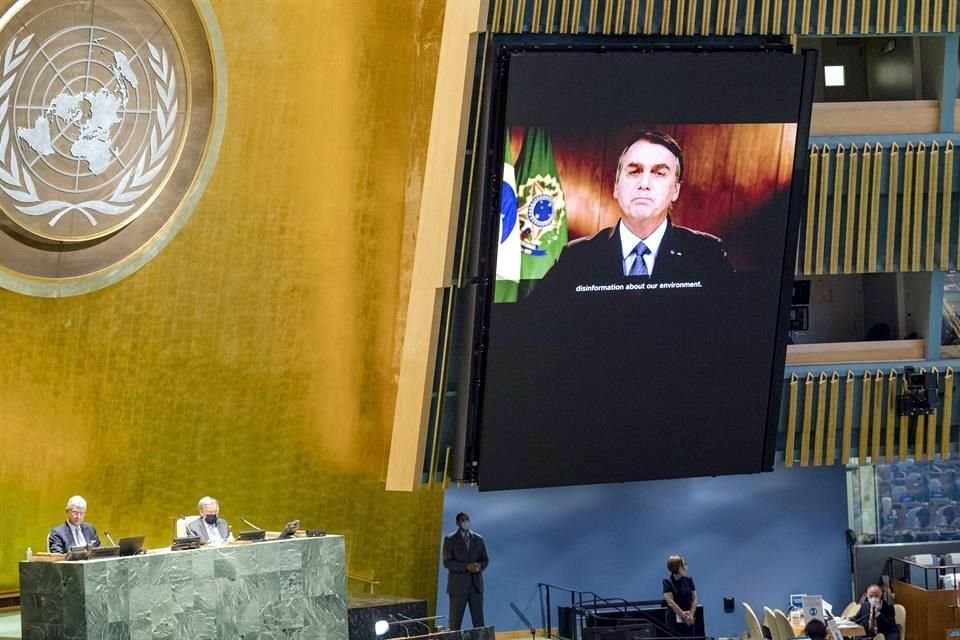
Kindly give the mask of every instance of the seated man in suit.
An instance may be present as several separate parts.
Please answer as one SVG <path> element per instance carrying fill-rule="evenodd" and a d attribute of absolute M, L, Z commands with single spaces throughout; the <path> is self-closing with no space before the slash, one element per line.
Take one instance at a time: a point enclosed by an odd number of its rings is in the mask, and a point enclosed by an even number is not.
<path fill-rule="evenodd" d="M 482 573 L 488 565 L 489 561 L 483 537 L 470 530 L 469 515 L 461 512 L 456 515 L 457 530 L 447 535 L 443 543 L 443 563 L 448 572 L 447 592 L 449 596 L 449 630 L 460 630 L 466 606 L 469 604 L 471 619 L 474 627 L 484 627 L 483 610 L 483 580 Z"/>
<path fill-rule="evenodd" d="M 100 547 L 101 543 L 93 526 L 84 522 L 87 509 L 87 504 L 84 498 L 80 496 L 73 496 L 67 501 L 66 510 L 67 520 L 58 526 L 51 529 L 48 539 L 48 550 L 53 553 L 67 553 L 71 547 Z"/>
<path fill-rule="evenodd" d="M 873 638 L 881 634 L 885 640 L 899 640 L 899 629 L 896 623 L 894 606 L 882 600 L 882 588 L 877 585 L 870 585 L 866 592 L 866 600 L 862 602 L 858 611 L 853 617 L 854 621 L 863 626 L 868 637 Z"/>
<path fill-rule="evenodd" d="M 234 540 L 230 533 L 229 526 L 226 520 L 219 518 L 219 504 L 217 500 L 206 495 L 198 501 L 198 509 L 201 518 L 187 524 L 187 535 L 199 537 L 204 544 L 220 544 Z"/>
<path fill-rule="evenodd" d="M 716 279 L 734 272 L 719 237 L 673 224 L 668 214 L 679 197 L 684 168 L 682 152 L 678 143 L 668 134 L 655 131 L 642 131 L 621 153 L 617 168 L 613 194 L 620 207 L 620 222 L 588 238 L 577 239 L 565 246 L 558 259 L 534 290 L 534 295 L 570 295 L 578 284 L 607 283 L 628 278 L 644 278 L 661 282 L 689 282 Z"/>

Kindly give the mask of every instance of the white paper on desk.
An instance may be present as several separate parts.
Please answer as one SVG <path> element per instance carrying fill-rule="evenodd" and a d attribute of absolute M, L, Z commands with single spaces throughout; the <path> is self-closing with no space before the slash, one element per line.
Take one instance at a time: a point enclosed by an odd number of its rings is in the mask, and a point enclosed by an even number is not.
<path fill-rule="evenodd" d="M 843 640 L 836 618 L 831 618 L 827 624 L 828 629 L 830 632 L 833 640 Z"/>

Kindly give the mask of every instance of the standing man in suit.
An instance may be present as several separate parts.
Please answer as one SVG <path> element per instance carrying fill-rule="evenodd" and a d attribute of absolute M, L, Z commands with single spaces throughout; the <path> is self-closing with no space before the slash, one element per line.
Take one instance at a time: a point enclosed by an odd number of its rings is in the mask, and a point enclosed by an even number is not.
<path fill-rule="evenodd" d="M 873 638 L 880 633 L 887 640 L 899 640 L 899 628 L 896 623 L 894 606 L 883 600 L 881 587 L 875 584 L 868 587 L 865 601 L 861 603 L 860 608 L 853 619 L 864 627 L 868 638 Z"/>
<path fill-rule="evenodd" d="M 48 539 L 48 550 L 53 553 L 67 553 L 71 547 L 100 547 L 101 543 L 95 528 L 84 521 L 87 510 L 87 504 L 84 498 L 80 496 L 72 496 L 68 501 L 65 509 L 67 518 L 64 523 L 51 529 Z"/>
<path fill-rule="evenodd" d="M 466 606 L 469 604 L 471 619 L 474 627 L 484 626 L 483 613 L 483 573 L 489 562 L 483 537 L 471 531 L 469 515 L 462 512 L 456 515 L 457 530 L 445 536 L 443 544 L 443 563 L 448 572 L 447 592 L 449 596 L 449 630 L 460 630 Z"/>
<path fill-rule="evenodd" d="M 217 500 L 208 496 L 199 499 L 198 505 L 199 519 L 187 524 L 187 535 L 199 537 L 203 544 L 210 544 L 217 545 L 234 540 L 230 532 L 228 522 L 223 519 L 219 518 L 219 504 Z"/>
<path fill-rule="evenodd" d="M 589 238 L 578 239 L 566 245 L 556 263 L 546 274 L 534 291 L 541 289 L 561 295 L 574 293 L 577 284 L 608 283 L 624 279 L 643 278 L 660 282 L 688 282 L 712 279 L 734 272 L 719 237 L 673 224 L 669 214 L 680 193 L 684 169 L 682 151 L 677 141 L 666 133 L 643 130 L 621 153 L 617 167 L 613 195 L 621 209 L 619 222 Z"/>

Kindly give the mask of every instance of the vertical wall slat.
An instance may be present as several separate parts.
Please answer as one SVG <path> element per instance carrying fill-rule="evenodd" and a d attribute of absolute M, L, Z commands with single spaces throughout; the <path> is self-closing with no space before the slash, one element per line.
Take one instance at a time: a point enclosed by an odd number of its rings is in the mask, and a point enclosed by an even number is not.
<path fill-rule="evenodd" d="M 632 35 L 637 34 L 639 29 L 639 10 L 640 0 L 631 0 L 631 5 L 628 32 Z"/>
<path fill-rule="evenodd" d="M 858 229 L 856 247 L 856 263 L 858 272 L 865 272 L 868 267 L 866 240 L 869 210 L 870 178 L 871 170 L 872 150 L 870 144 L 865 144 L 861 159 L 859 198 Z M 870 248 L 875 251 L 875 244 Z"/>
<path fill-rule="evenodd" d="M 698 0 L 688 0 L 686 31 L 687 35 L 696 35 L 696 17 L 699 4 Z M 705 2 L 709 2 L 711 0 L 705 0 Z"/>
<path fill-rule="evenodd" d="M 941 209 L 942 211 L 941 222 L 945 227 L 945 232 L 948 244 L 953 225 L 952 202 L 953 164 L 953 145 L 952 141 L 947 141 L 944 152 L 944 163 L 942 195 L 943 194 Z M 959 258 L 956 262 L 960 262 Z"/>
<path fill-rule="evenodd" d="M 833 198 L 832 197 L 830 252 L 828 273 L 835 274 L 839 272 L 839 259 L 841 227 L 844 170 L 846 159 L 846 152 L 844 147 L 841 143 L 838 147 L 835 159 Z"/>
<path fill-rule="evenodd" d="M 828 466 L 833 465 L 836 457 L 837 419 L 838 413 L 839 374 L 835 371 L 831 374 L 829 390 L 829 404 L 824 463 Z"/>
<path fill-rule="evenodd" d="M 895 235 L 897 214 L 897 200 L 896 195 L 899 191 L 898 179 L 899 159 L 899 146 L 894 142 L 891 146 L 890 155 L 888 187 L 887 191 L 888 195 L 886 229 L 885 266 L 884 271 L 893 272 Z"/>
<path fill-rule="evenodd" d="M 785 446 L 784 461 L 786 467 L 792 467 L 794 463 L 795 449 L 796 425 L 796 421 L 798 394 L 798 376 L 795 374 L 791 374 L 789 385 L 787 426 Z"/>
<path fill-rule="evenodd" d="M 881 419 L 883 399 L 883 378 L 882 371 L 878 371 L 874 377 L 873 392 L 873 402 L 871 436 L 871 460 L 874 464 L 880 460 L 881 428 Z"/>
<path fill-rule="evenodd" d="M 935 260 L 935 248 L 937 216 L 937 191 L 939 187 L 939 145 L 935 140 L 930 147 L 929 167 L 926 194 L 927 204 L 926 208 L 927 218 L 925 238 L 925 246 L 924 269 L 931 272 L 934 268 Z"/>
<path fill-rule="evenodd" d="M 832 0 L 831 5 L 831 35 L 839 35 L 841 30 L 841 22 L 842 0 Z M 825 0 L 821 0 L 822 4 L 826 5 Z"/>
<path fill-rule="evenodd" d="M 861 408 L 859 430 L 859 438 L 857 455 L 859 464 L 866 464 L 867 454 L 870 442 L 869 438 L 870 426 L 870 403 L 872 383 L 872 376 L 869 371 L 865 371 L 862 379 Z"/>
<path fill-rule="evenodd" d="M 816 420 L 814 436 L 813 466 L 823 466 L 823 457 L 824 441 L 828 400 L 828 379 L 826 374 L 821 372 L 818 382 L 817 389 L 817 403 Z"/>
<path fill-rule="evenodd" d="M 828 145 L 824 145 L 821 150 L 820 184 L 819 188 L 817 214 L 818 221 L 825 221 L 827 209 L 827 194 L 829 183 L 830 151 Z M 826 236 L 825 224 L 817 224 L 816 254 L 813 273 L 818 274 L 824 273 L 824 255 Z"/>
<path fill-rule="evenodd" d="M 848 370 L 845 385 L 845 398 L 843 416 L 842 438 L 840 463 L 844 465 L 850 463 L 852 432 L 852 426 L 854 387 L 855 376 L 853 372 Z"/>
<path fill-rule="evenodd" d="M 739 0 L 729 0 L 730 6 L 728 21 L 727 34 L 732 35 L 736 34 L 737 19 Z"/>
<path fill-rule="evenodd" d="M 924 219 L 922 206 L 924 195 L 923 191 L 926 161 L 926 144 L 921 141 L 917 147 L 915 158 L 915 175 L 913 183 L 912 226 L 911 259 L 911 269 L 916 272 L 921 269 L 921 253 L 923 226 Z"/>
<path fill-rule="evenodd" d="M 901 214 L 900 256 L 898 262 L 899 271 L 909 271 L 911 262 L 910 255 L 913 210 L 913 196 L 914 160 L 915 150 L 912 142 L 908 142 L 906 147 L 904 160 Z M 895 192 L 888 192 L 888 197 Z"/>
<path fill-rule="evenodd" d="M 850 273 L 854 271 L 855 238 L 856 211 L 855 207 L 856 203 L 857 174 L 859 158 L 859 152 L 856 144 L 852 144 L 851 149 L 846 186 L 845 235 L 843 246 L 843 273 Z"/>
<path fill-rule="evenodd" d="M 816 199 L 818 179 L 819 159 L 819 149 L 815 143 L 809 153 L 809 164 L 807 198 L 807 207 L 805 223 L 803 263 L 803 273 L 809 274 L 814 272 L 812 267 L 816 213 Z"/>
<path fill-rule="evenodd" d="M 804 397 L 803 420 L 801 431 L 800 454 L 800 466 L 804 467 L 808 466 L 810 454 L 809 448 L 812 424 L 814 418 L 813 414 L 814 384 L 814 377 L 812 373 L 808 373 L 804 386 Z"/>
<path fill-rule="evenodd" d="M 891 372 L 891 376 L 887 379 L 887 388 L 885 400 L 885 455 L 884 457 L 887 462 L 893 462 L 895 458 L 896 425 L 897 424 L 895 408 L 896 398 L 896 381 L 895 372 Z M 883 371 L 878 369 L 876 375 L 882 378 L 884 375 Z"/>
<path fill-rule="evenodd" d="M 880 195 L 882 160 L 883 156 L 882 146 L 878 143 L 874 147 L 873 162 L 873 171 L 871 181 L 870 210 L 870 226 L 868 252 L 868 271 L 877 272 L 879 246 L 878 242 L 880 225 Z"/>
<path fill-rule="evenodd" d="M 799 33 L 804 35 L 809 34 L 811 13 L 811 8 L 812 0 L 803 0 L 801 22 Z M 789 15 L 787 19 L 791 19 Z"/>
<path fill-rule="evenodd" d="M 670 26 L 671 4 L 672 4 L 671 0 L 661 0 L 662 5 L 662 10 L 660 28 L 660 35 L 668 35 L 670 32 Z"/>

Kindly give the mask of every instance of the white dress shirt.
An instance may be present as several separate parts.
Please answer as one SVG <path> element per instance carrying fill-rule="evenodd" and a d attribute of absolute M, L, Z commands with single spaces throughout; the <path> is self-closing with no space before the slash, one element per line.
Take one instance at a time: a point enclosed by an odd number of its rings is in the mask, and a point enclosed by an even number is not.
<path fill-rule="evenodd" d="M 72 529 L 76 546 L 86 546 L 87 542 L 82 532 L 81 527 L 77 526 L 70 525 L 71 530 Z"/>
<path fill-rule="evenodd" d="M 222 544 L 224 541 L 223 537 L 220 534 L 217 526 L 208 524 L 204 519 L 204 526 L 206 529 L 208 537 L 208 544 Z"/>
<path fill-rule="evenodd" d="M 636 258 L 634 250 L 638 242 L 642 241 L 649 251 L 643 257 L 648 273 L 652 276 L 658 251 L 667 227 L 666 217 L 655 230 L 645 238 L 639 238 L 624 225 L 622 221 L 618 222 L 624 268 L 624 275 L 629 275 Z"/>

